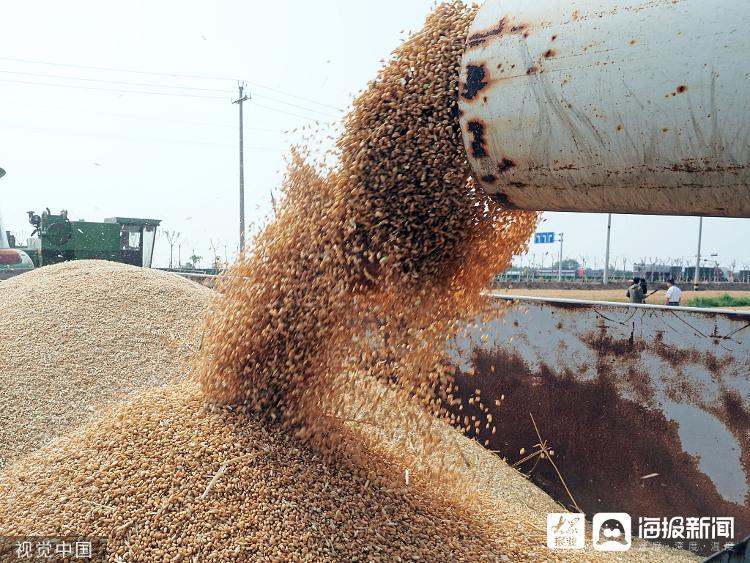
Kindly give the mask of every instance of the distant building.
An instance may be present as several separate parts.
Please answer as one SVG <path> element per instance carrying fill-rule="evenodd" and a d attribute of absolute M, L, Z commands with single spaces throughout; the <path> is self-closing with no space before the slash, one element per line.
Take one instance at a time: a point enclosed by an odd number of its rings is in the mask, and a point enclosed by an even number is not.
<path fill-rule="evenodd" d="M 644 278 L 649 281 L 660 281 L 664 282 L 668 279 L 672 278 L 677 279 L 685 279 L 683 276 L 684 272 L 682 266 L 662 264 L 642 264 L 634 264 L 633 271 L 633 276 Z"/>

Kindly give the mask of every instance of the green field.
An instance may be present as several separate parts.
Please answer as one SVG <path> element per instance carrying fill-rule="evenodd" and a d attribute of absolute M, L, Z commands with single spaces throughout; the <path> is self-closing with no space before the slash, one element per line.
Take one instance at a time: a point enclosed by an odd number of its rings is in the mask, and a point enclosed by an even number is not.
<path fill-rule="evenodd" d="M 750 307 L 750 296 L 733 296 L 727 293 L 722 294 L 724 295 L 716 296 L 695 297 L 685 302 L 685 306 L 698 307 L 704 307 L 708 308 L 713 307 L 727 308 L 742 307 Z"/>

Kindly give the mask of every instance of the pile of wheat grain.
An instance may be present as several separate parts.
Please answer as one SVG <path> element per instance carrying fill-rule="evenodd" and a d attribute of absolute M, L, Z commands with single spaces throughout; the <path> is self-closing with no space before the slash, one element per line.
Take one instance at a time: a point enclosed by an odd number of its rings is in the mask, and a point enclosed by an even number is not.
<path fill-rule="evenodd" d="M 118 399 L 133 391 L 185 374 L 189 368 L 188 356 L 195 340 L 195 329 L 212 295 L 211 291 L 171 274 L 108 262 L 80 261 L 45 267 L 0 283 L 0 359 L 0 468 L 8 461 L 39 448 L 50 439 L 75 424 L 90 417 L 93 411 L 104 403 Z"/>
<path fill-rule="evenodd" d="M 548 551 L 544 545 L 545 511 L 555 510 L 555 505 L 523 478 L 487 452 L 455 434 L 448 426 L 433 428 L 448 448 L 457 438 L 472 467 L 463 485 L 437 483 L 416 469 L 407 477 L 403 468 L 410 455 L 381 447 L 357 425 L 339 431 L 346 439 L 360 442 L 376 470 L 342 460 L 327 462 L 316 450 L 242 407 L 208 407 L 194 384 L 188 382 L 145 393 L 0 472 L 0 535 L 80 535 L 107 538 L 109 561 L 313 561 L 608 561 L 590 550 L 572 556 Z M 660 548 L 637 549 L 620 560 L 664 563 L 686 559 Z M 482 470 L 492 474 L 479 478 Z"/>
<path fill-rule="evenodd" d="M 491 559 L 499 552 L 498 539 L 490 537 L 466 508 L 442 506 L 427 501 L 428 493 L 417 486 L 388 487 L 382 480 L 390 470 L 382 459 L 383 474 L 355 470 L 345 464 L 327 464 L 309 448 L 273 426 L 260 422 L 242 408 L 209 410 L 189 384 L 143 395 L 96 424 L 82 429 L 50 451 L 41 452 L 10 468 L 0 481 L 0 530 L 5 533 L 85 533 L 108 537 L 110 556 L 133 561 L 191 560 L 220 561 L 266 560 L 273 561 L 340 561 L 355 558 L 389 560 L 468 560 Z"/>

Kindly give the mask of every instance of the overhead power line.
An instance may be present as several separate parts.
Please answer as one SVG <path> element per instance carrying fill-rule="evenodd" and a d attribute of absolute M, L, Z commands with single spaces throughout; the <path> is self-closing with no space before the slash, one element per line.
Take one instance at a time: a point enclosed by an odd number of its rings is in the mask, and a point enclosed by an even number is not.
<path fill-rule="evenodd" d="M 160 92 L 140 90 L 133 90 L 77 85 L 64 84 L 45 82 L 4 79 L 0 79 L 0 82 L 21 84 L 30 85 L 37 85 L 55 87 L 79 89 L 98 91 L 105 91 L 118 93 L 143 94 L 150 95 L 169 96 L 186 97 L 210 99 L 227 99 L 228 95 L 223 97 L 195 94 L 185 94 L 173 92 Z"/>
<path fill-rule="evenodd" d="M 4 69 L 0 69 L 0 73 L 25 76 L 80 81 L 91 83 L 96 83 L 113 84 L 136 87 L 159 88 L 224 93 L 231 93 L 234 91 L 224 89 L 193 87 L 188 86 L 176 85 L 135 82 L 92 78 L 53 74 L 13 71 Z M 316 109 L 261 94 L 256 94 L 256 97 L 273 101 L 281 104 L 334 118 L 339 117 L 333 114 Z"/>
<path fill-rule="evenodd" d="M 159 76 L 165 76 L 179 78 L 186 78 L 223 81 L 236 81 L 236 78 L 185 74 L 158 72 L 117 68 L 64 63 L 5 57 L 0 57 L 0 60 L 32 64 L 36 64 L 93 70 L 129 73 Z"/>
<path fill-rule="evenodd" d="M 229 94 L 233 92 L 232 90 L 224 89 L 206 88 L 175 85 L 147 83 L 101 79 L 51 74 L 14 71 L 0 69 L 0 73 L 36 77 L 64 79 L 69 80 L 115 84 L 142 87 L 164 88 L 226 93 Z"/>
<path fill-rule="evenodd" d="M 331 113 L 318 110 L 304 106 L 284 101 L 274 97 L 268 96 L 261 94 L 254 94 L 255 97 L 271 101 L 292 107 L 315 113 L 329 117 L 336 118 L 342 117 L 340 115 L 336 115 Z"/>
<path fill-rule="evenodd" d="M 300 118 L 312 121 L 320 122 L 324 122 L 325 120 L 321 118 L 314 117 L 302 115 L 282 110 L 261 104 L 256 102 L 251 105 L 257 107 L 282 114 Z"/>
<path fill-rule="evenodd" d="M 87 65 L 83 65 L 26 59 L 7 57 L 0 57 L 1 60 L 20 63 L 33 64 L 101 71 L 110 72 L 117 72 L 177 78 L 183 78 L 218 81 L 231 81 L 235 83 L 239 80 L 253 86 L 281 94 L 288 97 L 294 98 L 321 106 L 340 111 L 341 108 L 279 89 L 271 87 L 255 81 L 241 80 L 236 77 L 224 77 L 200 75 L 160 72 Z"/>
<path fill-rule="evenodd" d="M 290 93 L 252 81 L 244 80 L 247 84 L 284 95 L 288 97 L 294 98 L 311 103 L 324 107 L 338 111 L 342 111 L 341 108 L 333 105 L 317 101 L 316 100 Z"/>
<path fill-rule="evenodd" d="M 134 94 L 182 97 L 219 100 L 226 100 L 228 97 L 196 94 L 191 94 L 172 92 L 162 92 L 143 90 L 136 90 L 112 88 L 44 82 L 7 79 L 0 79 L 0 82 L 26 85 L 41 86 L 45 86 L 93 91 L 100 91 L 124 94 Z M 253 105 L 267 110 L 312 121 L 325 121 L 323 118 L 289 112 L 271 106 L 255 103 Z M 323 114 L 331 117 L 338 118 L 329 114 Z"/>

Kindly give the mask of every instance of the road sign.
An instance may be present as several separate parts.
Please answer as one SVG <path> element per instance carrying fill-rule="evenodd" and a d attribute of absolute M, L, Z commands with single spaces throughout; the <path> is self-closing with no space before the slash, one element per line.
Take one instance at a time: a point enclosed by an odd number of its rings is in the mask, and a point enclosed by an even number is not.
<path fill-rule="evenodd" d="M 555 232 L 535 232 L 534 243 L 537 244 L 546 244 L 555 242 Z"/>

